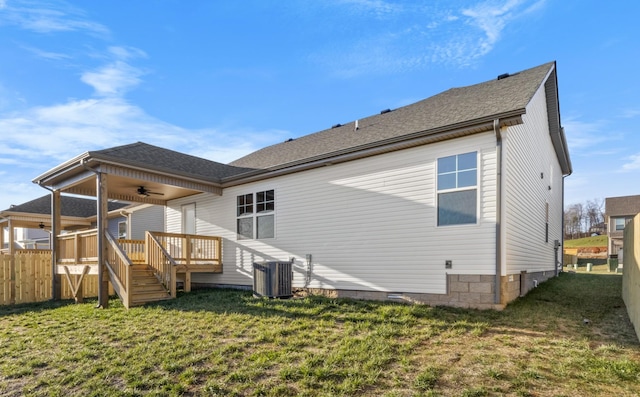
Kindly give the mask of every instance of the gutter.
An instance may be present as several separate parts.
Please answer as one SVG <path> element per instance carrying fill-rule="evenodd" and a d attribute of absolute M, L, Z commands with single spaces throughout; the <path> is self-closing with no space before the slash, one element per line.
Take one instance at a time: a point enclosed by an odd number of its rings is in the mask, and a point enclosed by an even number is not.
<path fill-rule="evenodd" d="M 502 161 L 502 137 L 500 129 L 500 119 L 495 119 L 493 123 L 493 127 L 496 137 L 496 171 L 497 169 L 496 179 L 496 246 L 495 289 L 494 304 L 501 304 L 501 282 L 502 260 Z"/>
<path fill-rule="evenodd" d="M 465 123 L 452 130 L 449 125 L 445 128 L 420 132 L 371 143 L 311 158 L 279 165 L 264 169 L 258 169 L 222 179 L 222 188 L 230 187 L 265 179 L 335 164 L 407 148 L 484 132 L 491 131 L 493 127 L 493 121 L 483 121 L 479 123 L 477 119 L 473 124 Z M 503 122 L 522 123 L 521 115 L 525 113 L 523 109 L 502 114 L 507 118 L 500 118 Z"/>
<path fill-rule="evenodd" d="M 90 152 L 86 152 L 82 154 L 75 157 L 74 158 L 51 169 L 33 179 L 32 182 L 44 187 L 43 182 L 44 181 L 51 178 L 52 174 L 56 174 L 63 170 L 78 166 L 83 164 L 86 158 L 90 156 Z"/>

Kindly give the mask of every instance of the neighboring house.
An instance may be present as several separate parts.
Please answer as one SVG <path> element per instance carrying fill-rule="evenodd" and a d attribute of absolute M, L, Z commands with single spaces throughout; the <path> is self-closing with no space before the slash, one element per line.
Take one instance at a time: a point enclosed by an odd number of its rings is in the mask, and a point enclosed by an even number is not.
<path fill-rule="evenodd" d="M 0 248 L 5 249 L 9 248 L 10 235 L 13 234 L 14 248 L 19 249 L 49 249 L 51 225 L 51 196 L 47 195 L 22 204 L 12 206 L 8 209 L 0 211 L 0 228 L 2 232 L 0 236 Z M 95 227 L 96 209 L 96 200 L 67 196 L 62 196 L 61 201 L 61 222 L 62 230 L 71 231 L 86 229 Z M 110 223 L 114 224 L 116 229 L 119 221 L 126 219 L 119 214 L 119 210 L 128 207 L 131 203 L 121 203 L 111 202 L 108 207 L 111 214 Z"/>
<path fill-rule="evenodd" d="M 564 177 L 573 172 L 559 113 L 556 66 L 554 62 L 475 85 L 452 89 L 419 102 L 333 127 L 329 129 L 261 149 L 226 165 L 138 142 L 103 150 L 86 152 L 37 177 L 34 182 L 59 192 L 95 195 L 100 203 L 112 198 L 165 206 L 165 232 L 221 236 L 223 271 L 218 274 L 194 274 L 192 281 L 217 286 L 252 286 L 253 263 L 261 261 L 294 261 L 294 287 L 338 297 L 394 299 L 432 304 L 498 309 L 556 273 L 561 260 Z"/>
<path fill-rule="evenodd" d="M 595 235 L 602 235 L 607 234 L 607 226 L 606 222 L 600 222 L 590 227 L 589 230 L 590 235 L 594 236 Z"/>
<path fill-rule="evenodd" d="M 636 214 L 640 213 L 640 194 L 634 196 L 610 197 L 605 199 L 605 218 L 608 229 L 608 252 L 610 256 L 617 257 L 621 252 L 623 248 L 624 229 L 628 222 L 631 221 Z"/>

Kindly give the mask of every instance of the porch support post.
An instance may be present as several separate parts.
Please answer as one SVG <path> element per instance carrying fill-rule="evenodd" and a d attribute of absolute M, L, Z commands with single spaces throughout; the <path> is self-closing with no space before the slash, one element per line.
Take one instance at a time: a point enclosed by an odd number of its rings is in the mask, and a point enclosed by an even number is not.
<path fill-rule="evenodd" d="M 5 244 L 4 237 L 4 232 L 5 228 L 4 223 L 0 223 L 0 249 L 4 249 L 4 242 Z"/>
<path fill-rule="evenodd" d="M 98 307 L 104 308 L 108 308 L 109 278 L 105 262 L 107 258 L 106 234 L 108 231 L 107 212 L 108 214 L 107 189 L 107 175 L 100 172 L 96 174 L 97 208 L 97 243 L 98 265 Z"/>
<path fill-rule="evenodd" d="M 51 255 L 52 295 L 51 294 L 53 300 L 60 300 L 62 295 L 61 275 L 57 274 L 57 267 L 59 248 L 59 242 L 57 237 L 61 232 L 61 196 L 60 191 L 52 191 L 51 196 L 51 230 L 50 241 Z"/>
<path fill-rule="evenodd" d="M 10 218 L 8 224 L 8 237 L 10 261 L 9 262 L 9 274 L 10 278 L 9 289 L 9 304 L 15 304 L 16 294 L 16 283 L 15 260 L 15 242 L 14 227 Z"/>

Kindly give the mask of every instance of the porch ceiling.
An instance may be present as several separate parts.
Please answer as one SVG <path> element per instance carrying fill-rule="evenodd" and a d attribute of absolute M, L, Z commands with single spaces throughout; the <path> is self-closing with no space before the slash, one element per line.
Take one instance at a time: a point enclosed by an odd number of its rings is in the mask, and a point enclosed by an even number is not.
<path fill-rule="evenodd" d="M 200 193 L 200 190 L 180 187 L 160 182 L 153 182 L 146 179 L 141 179 L 108 174 L 107 191 L 107 195 L 109 199 L 122 201 L 146 203 L 160 205 L 165 205 L 167 201 Z M 86 196 L 97 197 L 95 175 L 91 174 L 89 177 L 69 187 L 62 189 L 65 193 L 79 194 Z M 141 186 L 147 191 L 147 195 L 139 195 L 137 191 Z"/>
<path fill-rule="evenodd" d="M 5 212 L 6 218 L 0 219 L 0 227 L 7 227 L 10 222 L 12 227 L 17 227 L 35 229 L 40 228 L 41 223 L 45 230 L 51 230 L 51 216 L 46 214 L 26 214 L 18 213 L 12 214 L 9 212 Z M 73 229 L 90 227 L 92 223 L 90 219 L 63 216 L 61 219 L 61 225 L 63 229 Z"/>

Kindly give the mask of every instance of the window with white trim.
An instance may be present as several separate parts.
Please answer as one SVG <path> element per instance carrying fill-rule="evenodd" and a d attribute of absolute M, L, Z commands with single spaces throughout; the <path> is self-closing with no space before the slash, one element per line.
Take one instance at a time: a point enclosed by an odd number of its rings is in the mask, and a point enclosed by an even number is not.
<path fill-rule="evenodd" d="M 237 196 L 237 234 L 239 240 L 246 239 L 266 239 L 275 237 L 275 197 L 274 190 L 269 190 Z"/>
<path fill-rule="evenodd" d="M 118 223 L 118 239 L 126 239 L 127 237 L 127 222 L 125 221 L 121 221 L 119 222 Z"/>
<path fill-rule="evenodd" d="M 437 218 L 437 225 L 442 226 L 468 224 L 473 224 L 477 223 L 477 151 L 445 157 L 437 159 L 437 205 L 438 209 Z"/>
<path fill-rule="evenodd" d="M 622 231 L 625 229 L 626 223 L 626 219 L 624 218 L 614 218 L 615 226 L 615 231 Z"/>

